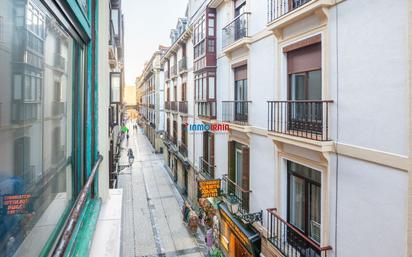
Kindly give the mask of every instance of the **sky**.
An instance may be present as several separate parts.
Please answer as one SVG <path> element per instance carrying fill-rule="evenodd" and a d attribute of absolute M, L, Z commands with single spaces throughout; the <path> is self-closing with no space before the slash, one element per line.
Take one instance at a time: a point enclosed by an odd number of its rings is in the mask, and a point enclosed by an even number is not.
<path fill-rule="evenodd" d="M 125 75 L 126 85 L 134 85 L 136 77 L 140 75 L 143 69 L 145 62 L 149 60 L 160 44 L 167 46 L 171 45 L 169 37 L 171 29 L 176 27 L 177 21 L 179 17 L 184 17 L 188 0 L 122 0 L 122 7 L 124 15 L 125 29 Z"/>

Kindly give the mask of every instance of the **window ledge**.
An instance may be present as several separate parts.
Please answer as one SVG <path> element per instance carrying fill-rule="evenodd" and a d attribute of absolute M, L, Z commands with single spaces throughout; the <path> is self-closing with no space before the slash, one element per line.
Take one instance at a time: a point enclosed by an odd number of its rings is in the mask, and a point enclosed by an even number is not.
<path fill-rule="evenodd" d="M 226 56 L 230 57 L 233 51 L 237 50 L 241 48 L 246 48 L 248 51 L 249 47 L 249 46 L 252 42 L 252 38 L 250 37 L 243 37 L 243 38 L 238 40 L 231 44 L 225 47 L 222 51 Z"/>
<path fill-rule="evenodd" d="M 273 132 L 268 132 L 268 136 L 275 142 L 275 144 L 279 143 L 283 144 L 287 144 L 307 149 L 322 153 L 323 153 L 335 152 L 335 145 L 334 141 L 320 141 L 304 138 L 289 135 Z"/>

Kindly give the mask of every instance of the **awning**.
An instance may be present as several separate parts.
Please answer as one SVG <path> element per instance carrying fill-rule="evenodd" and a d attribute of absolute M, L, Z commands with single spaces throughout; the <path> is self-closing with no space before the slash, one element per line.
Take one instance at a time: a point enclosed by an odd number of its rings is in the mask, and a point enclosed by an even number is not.
<path fill-rule="evenodd" d="M 254 228 L 250 225 L 246 225 L 244 224 L 230 212 L 228 208 L 224 202 L 218 204 L 221 219 L 222 219 L 227 223 L 231 230 L 247 249 L 251 253 L 256 257 L 260 256 L 261 248 L 261 240 L 259 232 Z"/>

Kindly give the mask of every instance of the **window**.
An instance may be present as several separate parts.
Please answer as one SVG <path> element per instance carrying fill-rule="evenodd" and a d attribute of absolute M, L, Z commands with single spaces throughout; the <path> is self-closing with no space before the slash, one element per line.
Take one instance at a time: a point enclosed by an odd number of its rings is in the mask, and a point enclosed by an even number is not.
<path fill-rule="evenodd" d="M 208 35 L 212 37 L 216 36 L 215 35 L 215 20 L 213 18 L 209 18 L 208 21 Z"/>
<path fill-rule="evenodd" d="M 248 146 L 239 143 L 234 141 L 229 141 L 228 146 L 229 174 L 229 179 L 236 184 L 230 184 L 229 189 L 228 187 L 229 192 L 237 196 L 237 198 L 241 200 L 242 204 L 242 208 L 247 211 L 249 210 L 249 158 L 250 158 Z"/>
<path fill-rule="evenodd" d="M 210 53 L 214 53 L 215 51 L 215 40 L 208 40 L 208 52 Z"/>
<path fill-rule="evenodd" d="M 22 76 L 20 75 L 14 75 L 13 93 L 13 99 L 16 100 L 21 100 L 22 98 Z"/>
<path fill-rule="evenodd" d="M 321 212 L 321 174 L 320 172 L 290 161 L 287 162 L 288 176 L 288 222 L 312 239 L 316 242 L 320 243 Z"/>
<path fill-rule="evenodd" d="M 209 79 L 209 85 L 208 83 L 209 93 L 209 97 L 210 99 L 214 99 L 215 97 L 215 77 L 211 77 L 207 78 Z"/>
<path fill-rule="evenodd" d="M 119 36 L 120 27 L 119 14 L 119 10 L 117 9 L 112 9 L 111 13 L 111 17 L 113 24 L 115 36 Z"/>
<path fill-rule="evenodd" d="M 2 16 L 0 16 L 0 42 L 4 42 L 5 40 L 5 30 L 4 17 Z"/>
<path fill-rule="evenodd" d="M 111 80 L 111 102 L 114 103 L 118 103 L 122 100 L 120 98 L 121 96 L 121 91 L 120 93 L 121 87 L 121 82 L 120 73 L 116 72 L 114 72 L 110 74 Z"/>
<path fill-rule="evenodd" d="M 83 81 L 83 71 L 81 63 L 81 45 L 76 45 L 75 41 L 67 31 L 55 17 L 61 17 L 48 12 L 51 8 L 42 4 L 46 1 L 28 0 L 24 1 L 0 1 L 0 9 L 12 13 L 0 18 L 0 41 L 7 37 L 10 53 L 7 61 L 1 62 L 0 69 L 4 71 L 0 85 L 0 94 L 8 96 L 10 109 L 7 120 L 9 129 L 0 131 L 0 138 L 8 138 L 0 141 L 0 151 L 5 155 L 0 164 L 0 255 L 33 257 L 41 255 L 42 248 L 47 242 L 63 216 L 72 206 L 73 200 L 77 195 L 72 185 L 75 180 L 72 167 L 66 164 L 74 148 L 72 144 L 75 124 L 78 120 L 73 118 L 73 99 L 83 99 L 79 93 L 74 93 L 75 89 L 82 88 L 83 84 L 76 81 Z M 50 59 L 57 55 L 55 41 L 60 41 L 61 54 L 69 61 L 66 70 L 57 72 L 54 63 L 46 63 L 46 56 Z M 51 119 L 55 107 L 54 101 L 58 94 L 65 100 L 63 108 L 68 111 Z M 25 199 L 24 203 L 13 204 L 12 197 Z M 60 93 L 55 92 L 55 81 L 63 81 L 60 86 Z M 37 229 L 43 225 L 43 220 L 47 220 L 47 229 Z M 84 113 L 80 109 L 78 113 Z"/>

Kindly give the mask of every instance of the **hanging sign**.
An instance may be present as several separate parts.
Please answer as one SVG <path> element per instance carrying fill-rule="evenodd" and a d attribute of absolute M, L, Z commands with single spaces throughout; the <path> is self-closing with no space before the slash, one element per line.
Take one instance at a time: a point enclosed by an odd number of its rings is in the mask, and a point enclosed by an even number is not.
<path fill-rule="evenodd" d="M 198 181 L 198 198 L 203 198 L 218 197 L 220 196 L 221 186 L 221 180 L 219 179 L 217 180 L 204 180 Z"/>
<path fill-rule="evenodd" d="M 22 194 L 20 195 L 4 195 L 3 198 L 3 206 L 5 214 L 9 215 L 24 214 L 28 213 L 29 211 L 29 205 L 31 197 L 31 195 L 29 194 Z"/>

